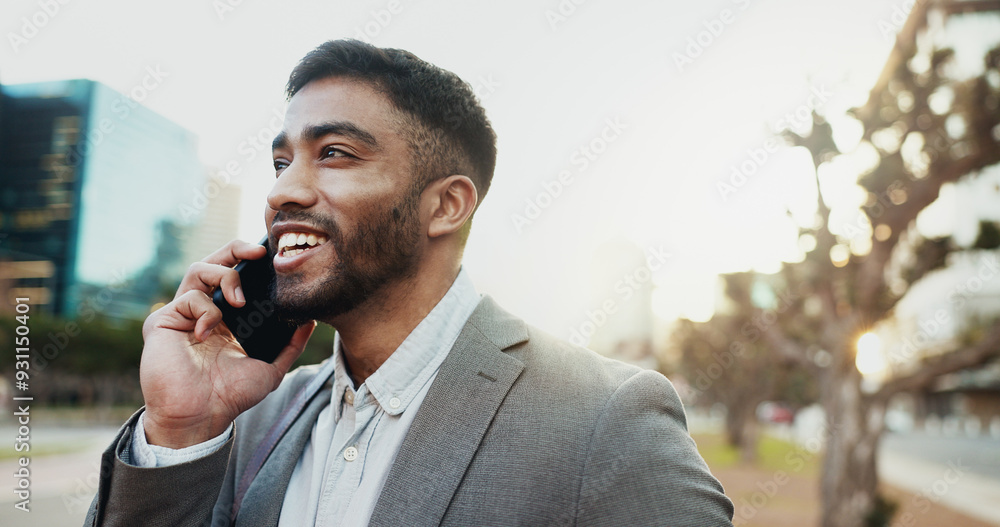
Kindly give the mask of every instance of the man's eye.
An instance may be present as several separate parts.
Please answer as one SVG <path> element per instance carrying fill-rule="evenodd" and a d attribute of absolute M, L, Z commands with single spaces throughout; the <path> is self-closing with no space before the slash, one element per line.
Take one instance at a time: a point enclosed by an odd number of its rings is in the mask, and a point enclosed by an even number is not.
<path fill-rule="evenodd" d="M 322 157 L 343 157 L 350 156 L 345 151 L 333 146 L 323 148 Z"/>
<path fill-rule="evenodd" d="M 275 170 L 278 171 L 288 167 L 288 163 L 286 161 L 282 160 L 278 159 L 280 160 L 274 160 L 273 165 Z"/>

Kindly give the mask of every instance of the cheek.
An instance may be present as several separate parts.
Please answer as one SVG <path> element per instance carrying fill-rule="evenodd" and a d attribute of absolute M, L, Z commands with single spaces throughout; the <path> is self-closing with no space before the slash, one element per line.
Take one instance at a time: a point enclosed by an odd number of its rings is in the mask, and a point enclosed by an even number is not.
<path fill-rule="evenodd" d="M 263 213 L 265 231 L 269 236 L 270 234 L 271 227 L 275 220 L 278 211 L 272 210 L 269 206 L 265 205 L 264 214 Z"/>

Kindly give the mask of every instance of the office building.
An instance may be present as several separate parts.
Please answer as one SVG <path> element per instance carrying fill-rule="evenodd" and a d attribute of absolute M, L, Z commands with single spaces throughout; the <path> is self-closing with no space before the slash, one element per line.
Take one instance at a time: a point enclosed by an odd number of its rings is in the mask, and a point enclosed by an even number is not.
<path fill-rule="evenodd" d="M 178 262 L 166 261 L 183 255 L 177 235 L 185 227 L 180 212 L 205 176 L 197 157 L 196 136 L 131 99 L 89 79 L 2 86 L 0 90 L 0 285 L 0 295 L 28 297 L 41 310 L 72 319 L 85 308 L 118 317 L 139 318 L 148 313 L 150 291 L 156 291 L 160 285 L 136 284 L 136 280 L 171 280 Z"/>

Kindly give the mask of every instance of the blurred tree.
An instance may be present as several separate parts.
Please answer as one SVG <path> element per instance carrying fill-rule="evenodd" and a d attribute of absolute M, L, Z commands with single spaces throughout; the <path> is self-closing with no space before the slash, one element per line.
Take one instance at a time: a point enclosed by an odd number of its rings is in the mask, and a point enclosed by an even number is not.
<path fill-rule="evenodd" d="M 142 320 L 108 319 L 95 315 L 74 320 L 67 320 L 40 313 L 29 314 L 31 359 L 29 364 L 30 390 L 36 401 L 45 404 L 71 404 L 108 406 L 114 404 L 141 404 L 138 370 L 143 346 Z M 302 355 L 292 367 L 320 362 L 331 355 L 335 330 L 328 325 L 319 324 Z M 0 317 L 0 340 L 13 342 L 17 321 L 12 317 Z M 15 354 L 0 354 L 0 370 L 7 379 L 13 379 Z"/>
<path fill-rule="evenodd" d="M 73 321 L 54 317 L 41 313 L 31 313 L 29 317 L 31 358 L 29 362 L 30 392 L 40 404 L 97 404 L 106 406 L 123 403 L 133 404 L 141 401 L 138 383 L 138 368 L 143 344 L 141 332 L 142 321 L 127 321 L 107 319 L 94 315 Z M 15 322 L 11 317 L 0 318 L 0 338 L 13 340 Z M 0 369 L 7 378 L 13 378 L 14 353 L 0 355 Z"/>
<path fill-rule="evenodd" d="M 811 372 L 794 360 L 775 360 L 766 342 L 761 339 L 761 331 L 769 325 L 783 323 L 782 314 L 790 309 L 801 309 L 802 297 L 794 294 L 774 294 L 774 287 L 784 287 L 773 278 L 751 273 L 737 273 L 724 276 L 726 296 L 735 304 L 721 310 L 707 322 L 697 323 L 681 320 L 672 333 L 672 348 L 680 352 L 679 372 L 684 376 L 694 393 L 696 404 L 707 405 L 721 404 L 726 407 L 725 427 L 728 444 L 739 449 L 741 461 L 750 462 L 756 460 L 758 432 L 756 410 L 763 401 L 781 401 L 797 408 L 813 403 L 818 399 L 814 383 L 808 381 Z M 808 328 L 787 328 L 786 331 L 802 333 Z M 755 288 L 764 294 L 752 294 Z"/>
<path fill-rule="evenodd" d="M 334 338 L 337 331 L 334 328 L 324 323 L 318 323 L 302 354 L 293 365 L 292 369 L 297 367 L 321 362 L 332 355 Z"/>
<path fill-rule="evenodd" d="M 862 390 L 862 377 L 855 364 L 857 339 L 876 324 L 893 316 L 894 307 L 918 281 L 949 263 L 949 256 L 958 251 L 983 251 L 998 246 L 996 225 L 984 224 L 974 247 L 960 247 L 949 237 L 927 239 L 915 227 L 917 215 L 937 199 L 943 184 L 977 177 L 980 171 L 1000 161 L 1000 47 L 986 53 L 984 73 L 964 81 L 951 76 L 949 65 L 954 54 L 950 49 L 934 49 L 924 67 L 917 67 L 917 33 L 926 27 L 929 5 L 944 11 L 998 9 L 998 2 L 917 2 L 866 104 L 850 111 L 863 127 L 862 144 L 878 153 L 879 163 L 857 180 L 868 195 L 858 233 L 847 233 L 831 224 L 831 210 L 818 176 L 819 168 L 840 154 L 830 125 L 818 114 L 808 135 L 785 132 L 786 140 L 811 152 L 818 195 L 819 228 L 802 228 L 800 234 L 816 243 L 803 262 L 785 265 L 781 274 L 789 284 L 797 284 L 799 296 L 815 298 L 821 309 L 808 310 L 804 304 L 785 311 L 782 322 L 762 329 L 763 341 L 784 360 L 794 360 L 817 373 L 821 402 L 827 416 L 825 457 L 821 486 L 823 498 L 822 519 L 823 527 L 860 526 L 873 521 L 878 503 L 876 457 L 887 401 L 896 393 L 925 386 L 941 375 L 980 365 L 1000 355 L 1000 322 L 991 322 L 974 335 L 974 341 L 920 360 L 906 373 L 898 374 L 874 390 Z M 817 331 L 797 334 L 791 328 L 808 328 Z M 904 143 L 916 145 L 915 153 L 901 148 Z M 941 100 L 951 100 L 943 111 Z"/>

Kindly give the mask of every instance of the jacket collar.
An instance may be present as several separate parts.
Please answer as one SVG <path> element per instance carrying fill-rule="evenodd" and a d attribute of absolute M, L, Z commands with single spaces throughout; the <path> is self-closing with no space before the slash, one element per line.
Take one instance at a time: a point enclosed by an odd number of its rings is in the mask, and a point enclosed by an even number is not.
<path fill-rule="evenodd" d="M 371 517 L 370 526 L 406 526 L 438 525 L 498 408 L 523 369 L 524 364 L 503 351 L 528 339 L 527 327 L 524 322 L 500 308 L 492 298 L 484 295 L 462 330 L 456 342 L 442 364 L 401 446 Z M 326 391 L 314 398 L 273 451 L 265 464 L 249 489 L 236 525 L 277 525 L 283 496 L 292 472 L 319 412 L 329 402 L 330 392 Z M 431 481 L 426 485 L 414 485 L 413 481 Z M 324 390 L 331 390 L 329 382 Z"/>
<path fill-rule="evenodd" d="M 503 351 L 529 339 L 525 323 L 503 310 L 489 296 L 484 296 L 466 324 L 429 390 L 397 455 L 370 520 L 370 526 L 438 525 L 480 443 L 503 400 L 525 365 Z M 414 481 L 434 482 L 430 484 L 414 485 Z"/>

